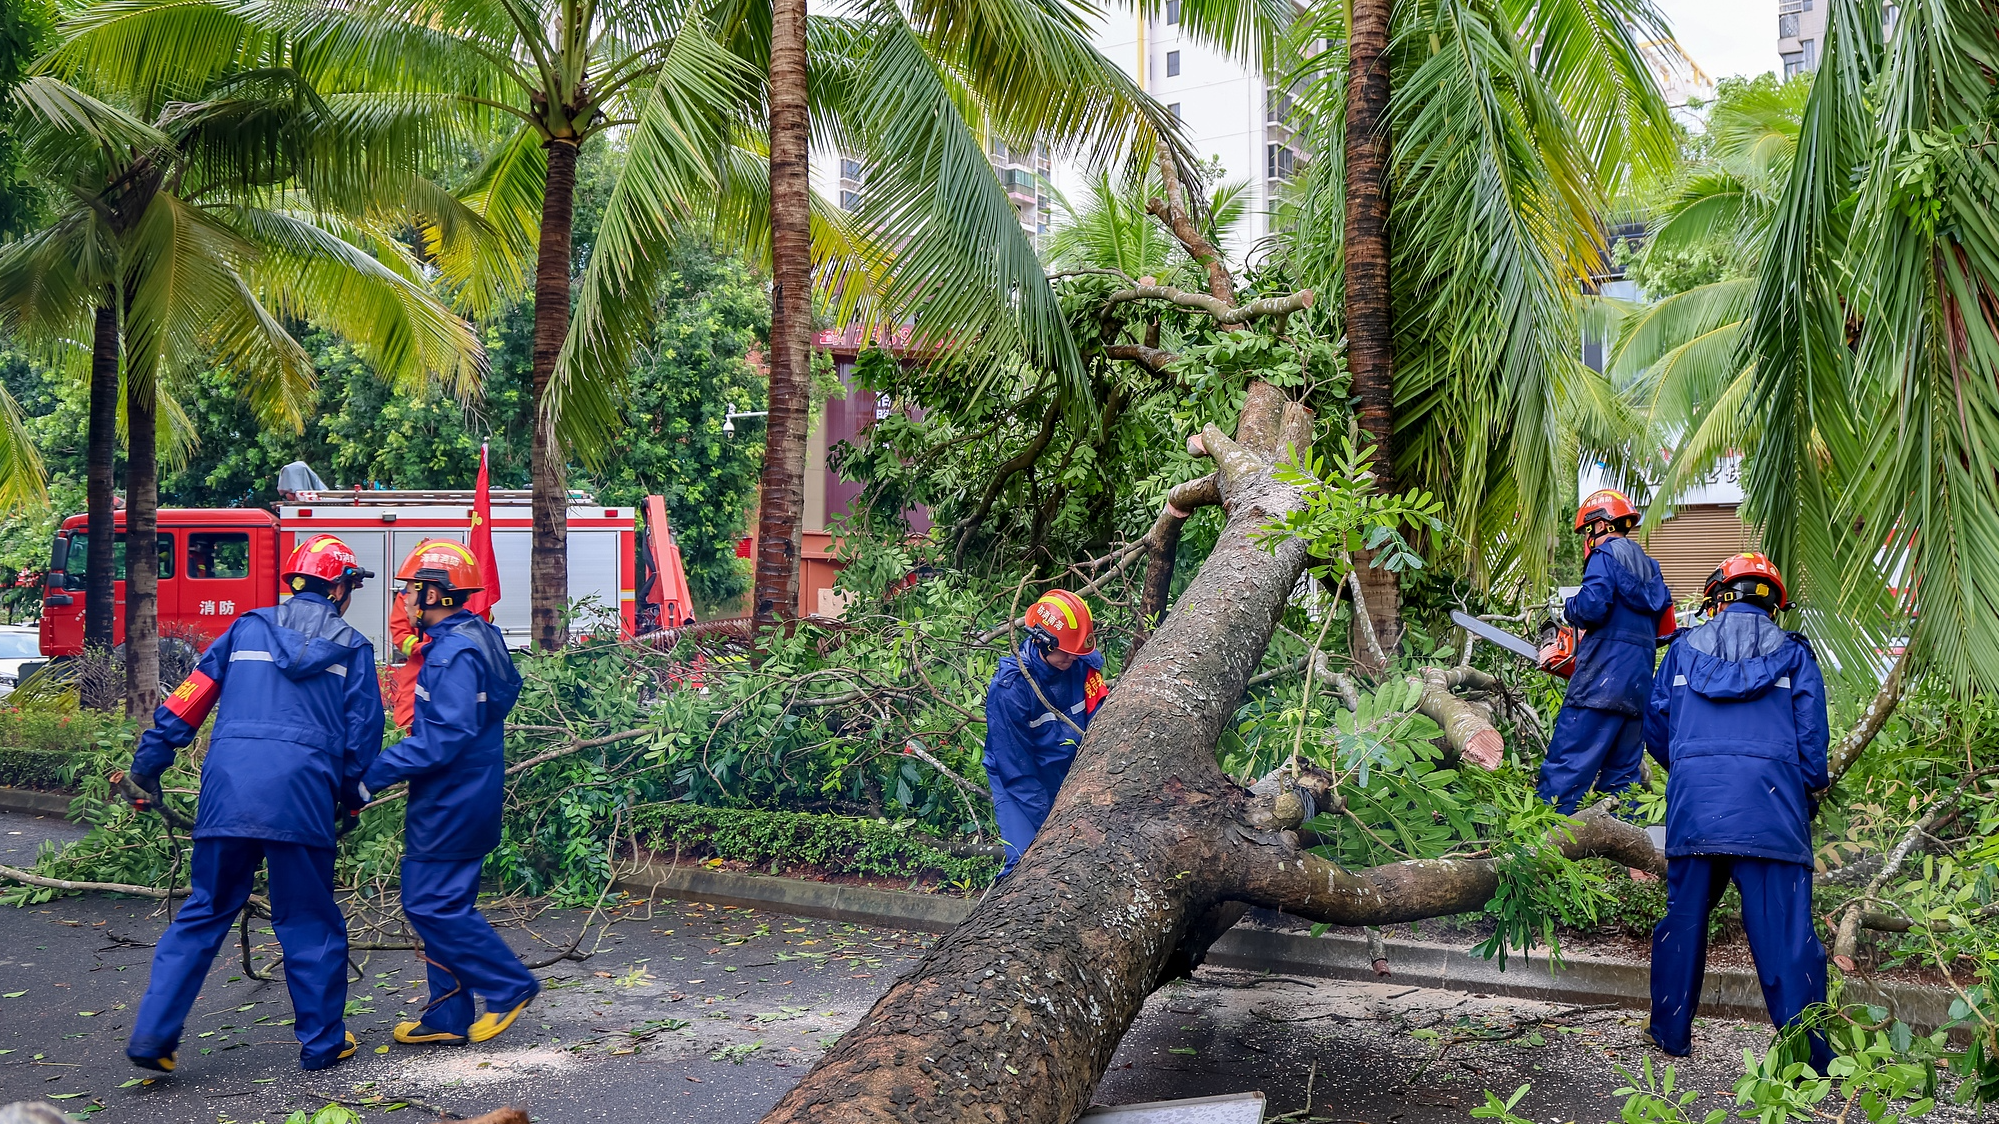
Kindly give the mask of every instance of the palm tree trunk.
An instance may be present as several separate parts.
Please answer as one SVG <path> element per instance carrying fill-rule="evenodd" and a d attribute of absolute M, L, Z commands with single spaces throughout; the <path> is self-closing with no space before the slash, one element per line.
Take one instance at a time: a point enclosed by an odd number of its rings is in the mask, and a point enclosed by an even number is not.
<path fill-rule="evenodd" d="M 1361 427 L 1377 450 L 1373 470 L 1379 492 L 1395 490 L 1393 464 L 1394 392 L 1387 179 L 1390 148 L 1385 119 L 1390 96 L 1389 61 L 1386 54 L 1393 0 L 1352 0 L 1345 138 L 1345 316 L 1347 324 L 1348 362 Z M 1367 611 L 1382 647 L 1392 652 L 1400 637 L 1399 592 L 1395 575 L 1357 558 Z M 1351 650 L 1357 654 L 1368 652 L 1357 613 Z"/>
<path fill-rule="evenodd" d="M 567 487 L 564 454 L 554 432 L 554 420 L 545 413 L 545 395 L 570 325 L 573 204 L 578 148 L 574 141 L 559 139 L 547 143 L 547 169 L 536 276 L 532 379 L 534 428 L 531 449 L 533 539 L 531 566 L 531 632 L 535 645 L 546 652 L 560 649 L 567 640 L 563 617 L 568 599 L 566 540 Z"/>
<path fill-rule="evenodd" d="M 156 388 L 151 378 L 127 378 L 126 412 L 129 443 L 126 472 L 126 510 L 125 711 L 142 729 L 150 727 L 152 715 L 160 700 L 158 604 Z"/>
<path fill-rule="evenodd" d="M 116 289 L 108 289 L 105 303 L 97 307 L 94 326 L 86 460 L 87 532 L 85 583 L 85 652 L 108 653 L 114 644 L 115 591 L 114 586 L 114 476 L 116 456 L 120 342 Z M 85 705 L 109 710 L 113 701 L 104 676 L 87 674 L 81 681 Z"/>
<path fill-rule="evenodd" d="M 753 602 L 756 621 L 763 626 L 796 614 L 799 560 L 809 408 L 806 390 L 811 332 L 811 281 L 805 0 L 774 0 L 770 72 L 770 169 L 774 291 L 765 458 L 761 479 L 757 558 Z"/>

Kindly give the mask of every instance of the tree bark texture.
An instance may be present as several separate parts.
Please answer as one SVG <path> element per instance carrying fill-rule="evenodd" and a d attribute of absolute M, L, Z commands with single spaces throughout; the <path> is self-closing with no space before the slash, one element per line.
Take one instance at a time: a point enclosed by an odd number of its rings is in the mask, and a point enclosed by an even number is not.
<path fill-rule="evenodd" d="M 774 0 L 769 84 L 771 225 L 774 290 L 765 456 L 761 479 L 753 612 L 757 624 L 764 627 L 796 614 L 809 412 L 808 388 L 811 333 L 811 280 L 809 182 L 810 125 L 807 105 L 806 0 Z"/>
<path fill-rule="evenodd" d="M 143 729 L 150 727 L 154 709 L 160 701 L 160 663 L 158 602 L 157 491 L 157 388 L 152 378 L 127 378 L 126 409 L 128 437 L 126 493 L 125 713 Z"/>
<path fill-rule="evenodd" d="M 1377 451 L 1373 469 L 1379 492 L 1396 490 L 1393 456 L 1395 428 L 1388 179 L 1390 146 L 1385 123 L 1390 95 L 1389 60 L 1386 55 L 1392 9 L 1391 0 L 1352 0 L 1345 133 L 1345 206 L 1343 234 L 1348 367 L 1360 425 Z M 1398 581 L 1393 573 L 1372 565 L 1364 555 L 1356 559 L 1369 613 L 1382 647 L 1393 657 L 1401 636 Z M 1364 643 L 1353 643 L 1352 651 L 1366 652 Z M 1360 635 L 1356 618 L 1354 636 Z"/>
<path fill-rule="evenodd" d="M 563 617 L 568 601 L 566 539 L 567 491 L 565 454 L 555 432 L 555 420 L 547 411 L 546 392 L 570 327 L 573 205 L 578 148 L 574 141 L 560 138 L 547 142 L 547 170 L 537 258 L 532 359 L 533 425 L 531 464 L 533 540 L 531 562 L 531 634 L 537 647 L 548 652 L 562 648 L 567 638 Z"/>
<path fill-rule="evenodd" d="M 114 540 L 115 530 L 114 495 L 121 340 L 117 289 L 111 286 L 95 314 L 89 397 L 86 474 L 88 536 L 85 559 L 85 650 L 109 653 L 115 636 Z M 106 710 L 113 706 L 102 676 L 85 676 L 85 687 L 103 695 L 82 700 L 88 705 Z"/>
<path fill-rule="evenodd" d="M 1262 432 L 1275 438 L 1247 445 L 1207 427 L 1202 444 L 1215 459 L 1230 520 L 1214 551 L 1093 720 L 1050 817 L 1014 873 L 886 995 L 769 1114 L 766 1121 L 957 1121 L 1064 1124 L 1080 1115 L 1118 1044 L 1152 989 L 1198 965 L 1208 946 L 1252 903 L 1342 924 L 1369 924 L 1476 909 L 1490 898 L 1499 874 L 1491 864 L 1471 861 L 1399 864 L 1355 874 L 1308 853 L 1296 833 L 1302 801 L 1292 800 L 1289 820 L 1221 774 L 1213 748 L 1263 653 L 1307 558 L 1296 540 L 1266 551 L 1251 535 L 1303 501 L 1298 490 L 1270 478 L 1276 450 L 1310 440 L 1310 411 L 1282 404 L 1279 424 L 1246 413 L 1237 437 Z M 1578 846 L 1621 850 L 1642 866 L 1658 861 L 1640 829 L 1586 819 L 1578 823 Z"/>

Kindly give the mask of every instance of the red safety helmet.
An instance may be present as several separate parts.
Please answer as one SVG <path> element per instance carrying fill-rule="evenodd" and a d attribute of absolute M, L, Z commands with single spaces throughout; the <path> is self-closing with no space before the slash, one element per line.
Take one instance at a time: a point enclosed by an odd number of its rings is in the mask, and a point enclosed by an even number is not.
<path fill-rule="evenodd" d="M 1090 610 L 1083 598 L 1068 590 L 1056 589 L 1045 594 L 1032 605 L 1026 614 L 1027 632 L 1044 654 L 1056 650 L 1079 656 L 1094 652 L 1093 620 Z"/>
<path fill-rule="evenodd" d="M 1589 495 L 1578 508 L 1573 529 L 1580 534 L 1592 522 L 1606 522 L 1625 529 L 1636 525 L 1640 518 L 1639 513 L 1628 497 L 1614 489 L 1601 489 Z"/>
<path fill-rule="evenodd" d="M 1703 588 L 1703 605 L 1711 612 L 1728 603 L 1736 601 L 1748 601 L 1773 612 L 1790 608 L 1791 604 L 1780 573 L 1768 557 L 1760 552 L 1745 552 L 1730 557 L 1708 578 Z"/>
<path fill-rule="evenodd" d="M 376 576 L 373 572 L 362 567 L 355 552 L 342 540 L 334 535 L 322 533 L 307 538 L 296 546 L 281 572 L 281 582 L 294 592 L 305 590 L 308 578 L 327 583 L 347 581 L 358 588 L 362 580 Z"/>
<path fill-rule="evenodd" d="M 439 589 L 441 607 L 455 607 L 461 599 L 458 595 L 483 588 L 483 575 L 478 561 L 464 545 L 451 540 L 433 539 L 419 543 L 406 557 L 396 575 L 396 580 L 435 586 Z"/>

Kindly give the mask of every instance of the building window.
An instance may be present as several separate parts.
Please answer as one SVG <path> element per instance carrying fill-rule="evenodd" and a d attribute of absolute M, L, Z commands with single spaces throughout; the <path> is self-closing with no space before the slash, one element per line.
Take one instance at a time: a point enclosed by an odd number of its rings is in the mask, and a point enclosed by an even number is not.
<path fill-rule="evenodd" d="M 841 208 L 849 212 L 857 210 L 861 203 L 861 196 L 858 191 L 843 189 L 840 193 L 839 200 Z"/>
<path fill-rule="evenodd" d="M 843 178 L 859 180 L 863 174 L 863 167 L 860 160 L 849 157 L 842 157 L 840 167 L 840 173 Z"/>
<path fill-rule="evenodd" d="M 1782 63 L 1782 76 L 1786 81 L 1805 71 L 1802 61 L 1802 52 L 1785 53 L 1780 56 Z"/>
<path fill-rule="evenodd" d="M 1295 168 L 1295 154 L 1292 149 L 1285 145 L 1272 143 L 1267 146 L 1267 179 L 1287 179 L 1292 175 Z"/>
<path fill-rule="evenodd" d="M 1818 60 L 1816 40 L 1808 39 L 1801 41 L 1802 67 L 1808 71 L 1815 71 Z"/>
<path fill-rule="evenodd" d="M 1166 24 L 1177 26 L 1180 22 L 1180 0 L 1167 0 L 1166 9 Z"/>
<path fill-rule="evenodd" d="M 1273 89 L 1266 92 L 1266 121 L 1271 122 L 1282 122 L 1288 118 L 1293 106 L 1292 99 L 1287 91 Z"/>
<path fill-rule="evenodd" d="M 1799 32 L 1799 15 L 1794 14 L 1780 14 L 1779 19 L 1778 34 L 1779 38 L 1795 38 Z"/>
<path fill-rule="evenodd" d="M 1168 105 L 1168 111 L 1173 120 L 1177 122 L 1182 121 L 1181 108 L 1181 103 L 1176 102 Z"/>
<path fill-rule="evenodd" d="M 1168 77 L 1181 75 L 1181 55 L 1179 51 L 1169 51 L 1166 56 L 1166 72 Z"/>

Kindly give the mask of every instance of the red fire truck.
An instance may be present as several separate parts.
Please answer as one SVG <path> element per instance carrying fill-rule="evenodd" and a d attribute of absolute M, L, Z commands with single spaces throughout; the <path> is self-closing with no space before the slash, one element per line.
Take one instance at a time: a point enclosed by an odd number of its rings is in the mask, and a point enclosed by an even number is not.
<path fill-rule="evenodd" d="M 159 510 L 159 617 L 162 635 L 202 648 L 243 612 L 280 602 L 278 567 L 299 540 L 324 531 L 339 535 L 378 576 L 357 594 L 345 618 L 372 641 L 380 658 L 389 654 L 387 623 L 395 566 L 424 538 L 466 539 L 473 499 L 472 491 L 383 491 L 356 489 L 288 493 L 276 513 L 260 508 Z M 671 550 L 673 570 L 678 571 L 678 552 L 665 532 L 662 503 L 655 540 L 639 559 L 633 508 L 598 506 L 588 494 L 572 493 L 568 516 L 569 597 L 585 608 L 573 631 L 603 631 L 612 626 L 626 636 L 642 629 L 634 571 L 643 570 L 647 617 L 658 617 L 657 600 L 673 595 L 655 576 L 661 568 L 654 559 Z M 531 509 L 527 490 L 491 490 L 493 541 L 503 591 L 492 618 L 514 648 L 529 644 Z M 41 618 L 40 646 L 44 657 L 73 656 L 82 653 L 87 516 L 67 517 L 54 541 Z M 115 578 L 117 643 L 123 642 L 125 512 L 116 512 Z M 679 581 L 680 613 L 687 617 L 684 578 Z"/>

